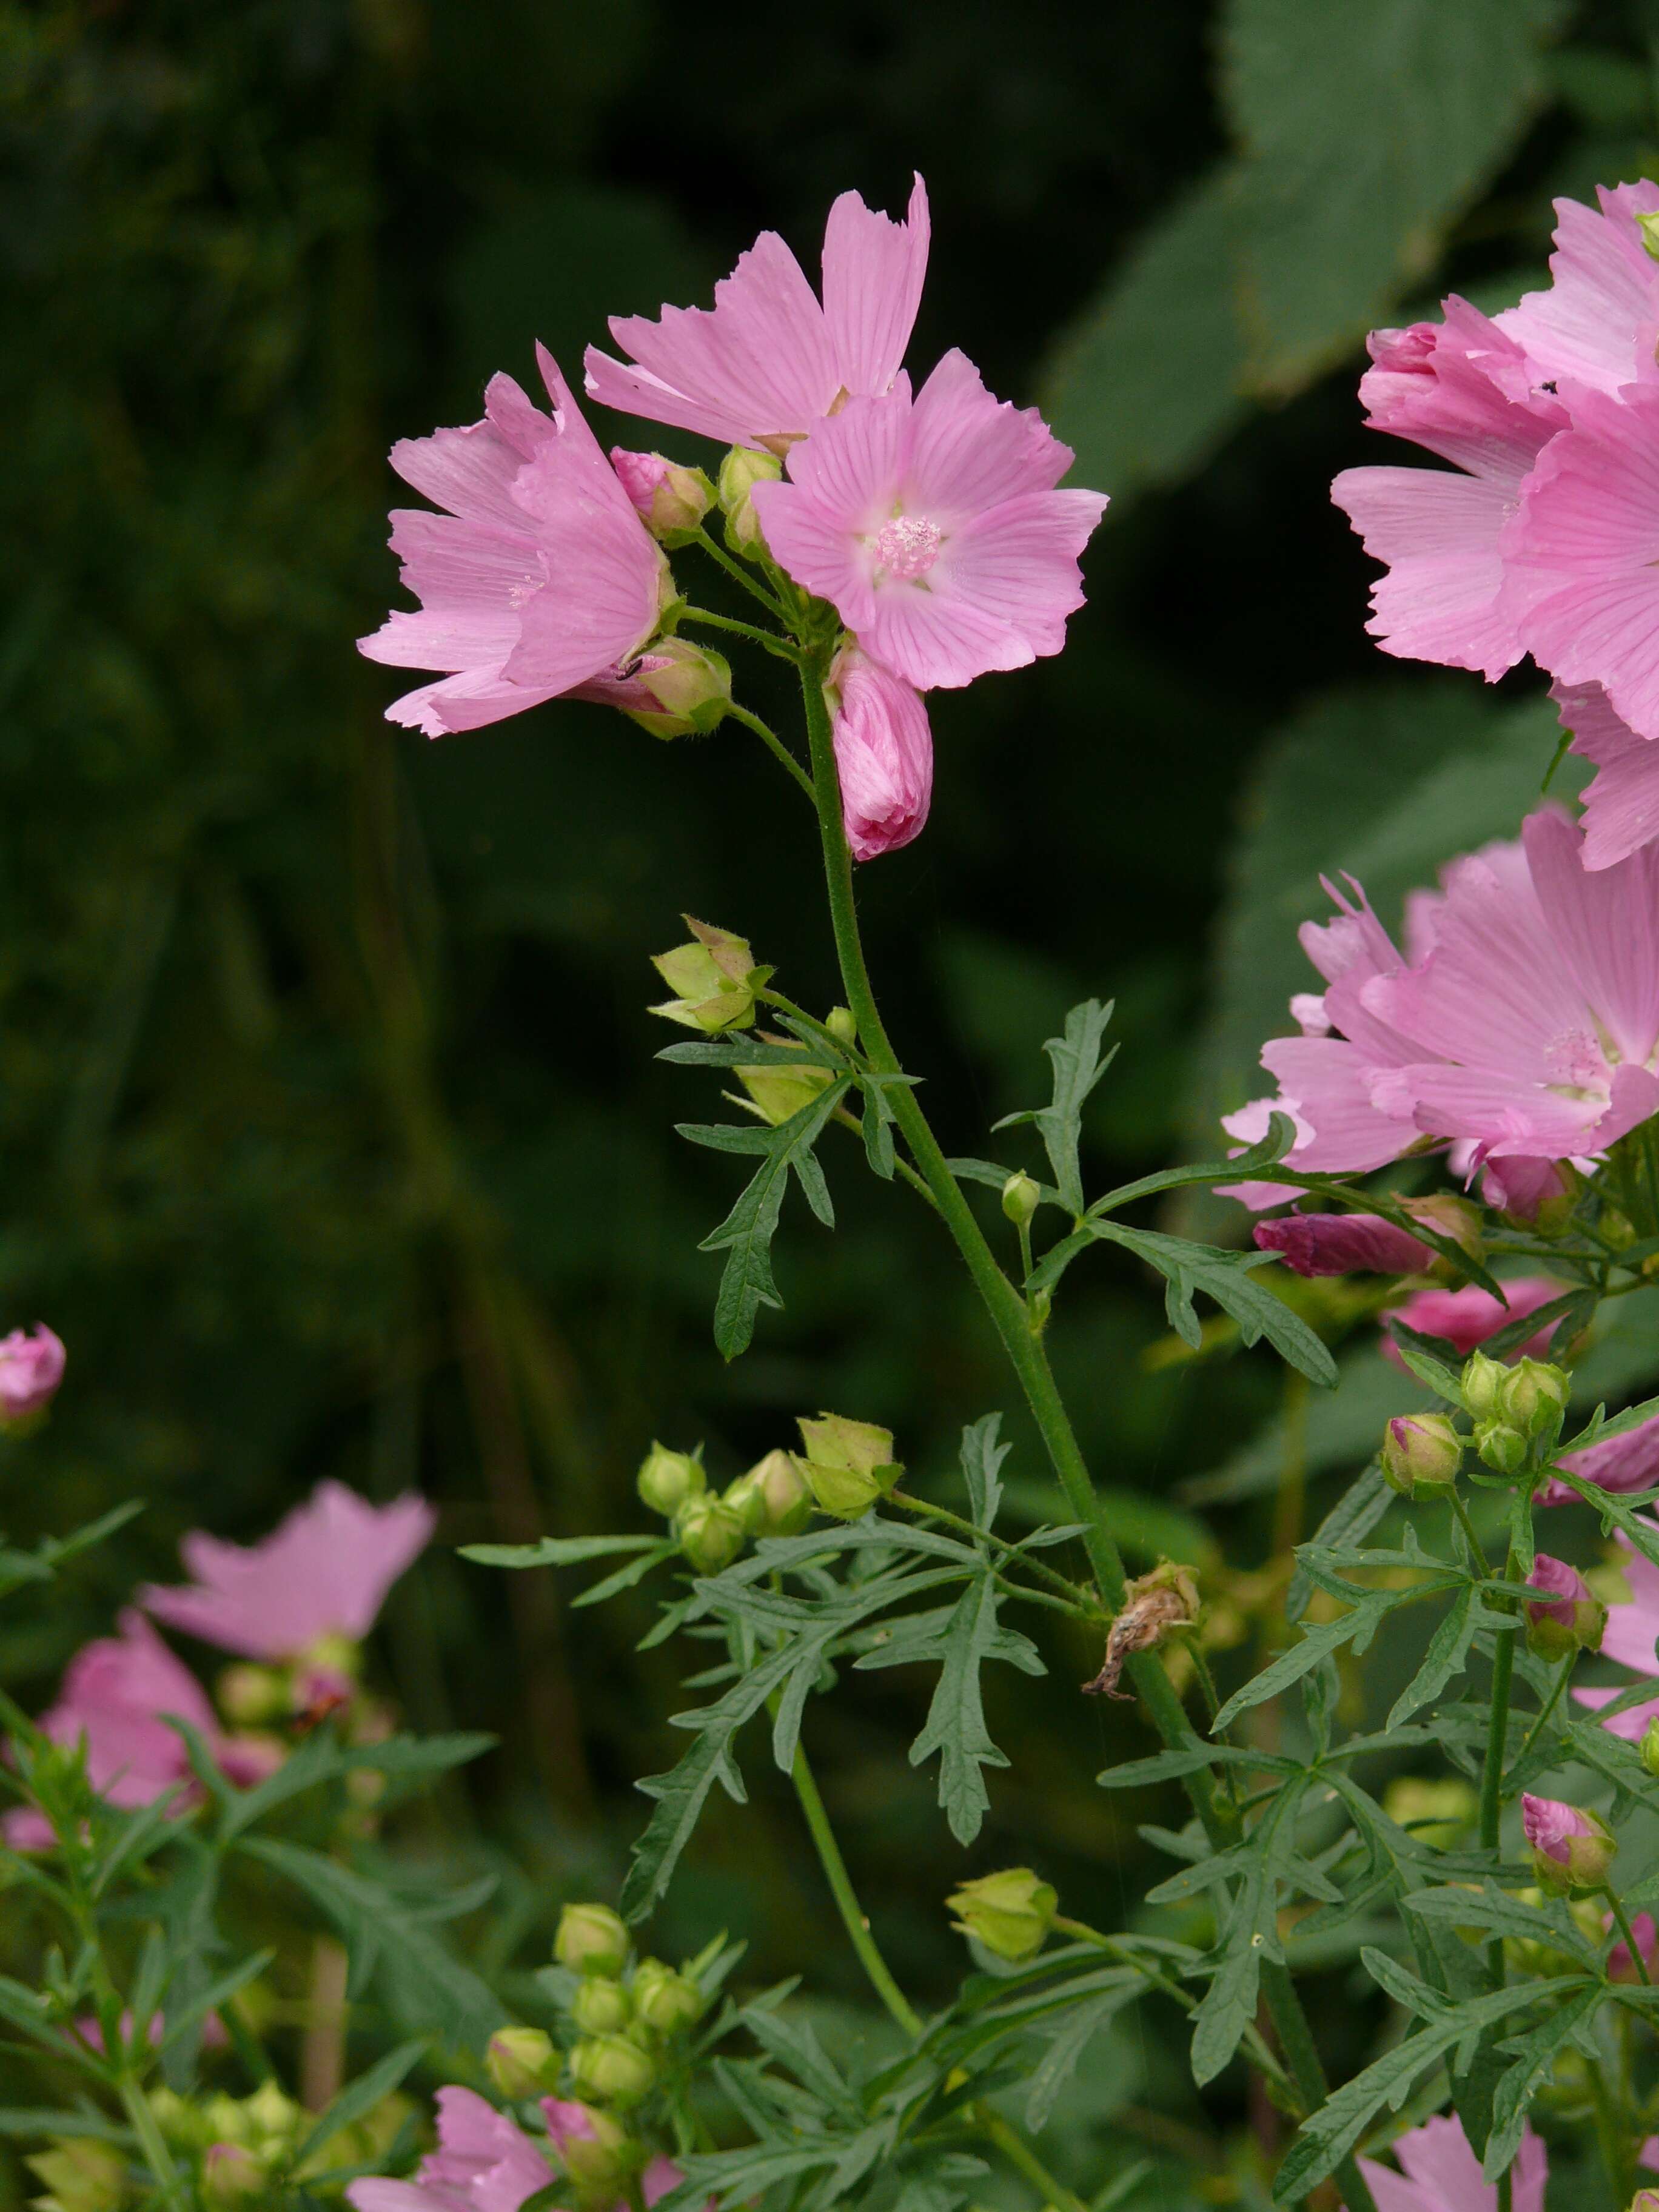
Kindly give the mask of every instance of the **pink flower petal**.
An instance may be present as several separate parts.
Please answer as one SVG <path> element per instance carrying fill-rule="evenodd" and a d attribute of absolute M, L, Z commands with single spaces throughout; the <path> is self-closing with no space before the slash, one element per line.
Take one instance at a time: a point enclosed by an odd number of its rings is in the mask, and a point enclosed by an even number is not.
<path fill-rule="evenodd" d="M 1520 659 L 1522 650 L 1514 618 L 1500 606 L 1505 573 L 1500 554 L 1500 533 L 1516 510 L 1516 493 L 1510 485 L 1437 470 L 1368 465 L 1339 474 L 1331 489 L 1372 556 L 1388 564 L 1388 572 L 1373 585 L 1369 631 L 1389 653 L 1478 671 L 1493 681 Z"/>
<path fill-rule="evenodd" d="M 1595 872 L 1610 867 L 1659 836 L 1659 742 L 1639 738 L 1614 710 L 1599 684 L 1555 685 L 1551 691 L 1564 728 L 1573 732 L 1572 752 L 1594 761 L 1599 772 L 1583 792 L 1584 866 Z"/>
<path fill-rule="evenodd" d="M 868 209 L 856 191 L 843 192 L 832 205 L 827 224 L 823 255 L 823 313 L 840 383 L 849 394 L 884 392 L 899 373 L 918 311 L 928 258 L 930 228 L 926 186 L 917 174 L 904 223 Z"/>

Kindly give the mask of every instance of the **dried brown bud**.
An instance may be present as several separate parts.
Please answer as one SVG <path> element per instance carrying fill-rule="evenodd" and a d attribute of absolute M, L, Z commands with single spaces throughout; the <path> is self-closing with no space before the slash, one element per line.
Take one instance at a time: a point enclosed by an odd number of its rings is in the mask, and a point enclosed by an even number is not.
<path fill-rule="evenodd" d="M 1103 1667 L 1097 1676 L 1081 1686 L 1086 1693 L 1118 1698 L 1127 1697 L 1115 1686 L 1130 1656 L 1155 1647 L 1167 1633 L 1191 1626 L 1200 1610 L 1196 1577 L 1189 1566 L 1165 1559 L 1148 1573 L 1127 1583 L 1123 1604 L 1111 1624 Z"/>

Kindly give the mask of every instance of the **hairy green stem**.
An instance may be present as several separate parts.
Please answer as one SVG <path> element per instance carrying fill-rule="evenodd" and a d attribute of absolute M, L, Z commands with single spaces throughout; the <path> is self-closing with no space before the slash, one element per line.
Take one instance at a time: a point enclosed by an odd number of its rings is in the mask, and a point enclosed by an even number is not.
<path fill-rule="evenodd" d="M 1516 1644 L 1518 1619 L 1512 1627 L 1496 1631 L 1486 1757 L 1482 1779 L 1480 1808 L 1480 1834 L 1482 1848 L 1496 1856 L 1498 1848 Z M 1494 1990 L 1503 1987 L 1505 1977 L 1503 1939 L 1497 1936 L 1486 1945 L 1486 1960 L 1489 1981 Z M 1504 1580 L 1512 1578 L 1514 1561 L 1512 1545 L 1505 1564 Z M 1514 1601 L 1504 1600 L 1498 1601 L 1513 1613 Z"/>
<path fill-rule="evenodd" d="M 1522 1744 L 1510 1772 L 1519 1769 L 1534 1747 L 1559 1705 L 1571 1679 L 1578 1654 L 1576 1650 L 1568 1653 L 1563 1661 L 1557 1679 L 1547 1701 L 1537 1715 Z"/>
<path fill-rule="evenodd" d="M 734 701 L 727 709 L 729 714 L 758 736 L 812 802 L 816 805 L 816 793 L 812 781 L 788 748 L 763 720 Z"/>
<path fill-rule="evenodd" d="M 980 1528 L 951 1510 L 896 1489 L 890 1492 L 886 1502 L 915 1516 L 939 1521 L 969 1542 L 986 1542 L 1006 1556 L 1017 1558 L 1021 1565 L 1071 1601 L 1068 1609 L 1085 1618 L 1102 1619 L 1098 1604 L 1083 1589 L 1006 1540 Z"/>
<path fill-rule="evenodd" d="M 777 635 L 751 624 L 706 610 L 688 606 L 682 609 L 678 618 L 680 624 L 689 623 L 712 627 L 743 636 L 775 655 L 797 665 L 802 665 L 799 648 Z"/>
<path fill-rule="evenodd" d="M 718 544 L 705 528 L 698 528 L 694 539 L 700 548 L 730 575 L 775 618 L 784 619 L 786 611 L 777 598 L 750 574 L 742 563 Z"/>

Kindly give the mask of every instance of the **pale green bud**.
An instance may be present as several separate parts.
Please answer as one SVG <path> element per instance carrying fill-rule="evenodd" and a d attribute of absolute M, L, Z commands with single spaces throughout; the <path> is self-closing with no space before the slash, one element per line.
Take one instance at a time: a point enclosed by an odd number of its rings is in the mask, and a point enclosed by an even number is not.
<path fill-rule="evenodd" d="M 675 1516 L 674 1529 L 683 1556 L 699 1573 L 716 1575 L 740 1555 L 746 1541 L 744 1522 L 739 1512 L 725 1499 L 705 1495 L 689 1499 Z"/>
<path fill-rule="evenodd" d="M 954 1914 L 957 1931 L 972 1937 L 994 1955 L 1013 1962 L 1033 1957 L 1050 1933 L 1058 1905 L 1057 1892 L 1028 1869 L 1018 1868 L 994 1873 L 960 1885 L 947 1899 L 947 1909 Z"/>
<path fill-rule="evenodd" d="M 572 2122 L 572 2100 L 564 2101 L 565 2124 L 558 2130 L 556 2156 L 584 2200 L 608 2203 L 621 2194 L 634 2172 L 643 2161 L 643 2153 L 613 2116 L 590 2105 L 575 2104 L 574 2110 L 584 2124 L 581 2130 Z"/>
<path fill-rule="evenodd" d="M 641 1465 L 635 1480 L 638 1494 L 650 1510 L 671 1518 L 690 1498 L 703 1492 L 707 1480 L 701 1462 L 693 1455 L 668 1449 L 653 1441 L 651 1449 Z"/>
<path fill-rule="evenodd" d="M 1001 1190 L 1001 1207 L 1007 1218 L 1020 1227 L 1028 1224 L 1035 1215 L 1041 1203 L 1040 1188 L 1034 1179 L 1023 1172 L 1017 1172 L 1008 1177 Z"/>
<path fill-rule="evenodd" d="M 655 641 L 633 669 L 635 678 L 658 701 L 660 710 L 629 711 L 630 719 L 652 734 L 665 739 L 688 734 L 708 734 L 722 721 L 732 702 L 730 665 L 719 652 L 689 640 L 672 636 Z"/>
<path fill-rule="evenodd" d="M 894 1487 L 904 1469 L 893 1457 L 893 1433 L 883 1428 L 824 1413 L 815 1420 L 802 1417 L 798 1420 L 805 1448 L 796 1462 L 816 1504 L 829 1515 L 850 1521 L 860 1517 Z"/>
<path fill-rule="evenodd" d="M 1643 1764 L 1651 1777 L 1659 1779 L 1659 1717 L 1650 1722 L 1640 1741 L 1639 1753 Z"/>
<path fill-rule="evenodd" d="M 569 2054 L 572 2078 L 580 2095 L 605 2103 L 628 2105 L 645 2095 L 654 2082 L 656 2069 L 652 2057 L 637 2042 L 619 2034 L 605 2034 L 584 2039 Z"/>
<path fill-rule="evenodd" d="M 641 1962 L 633 1982 L 633 1998 L 639 2020 L 653 2031 L 665 2037 L 679 2033 L 695 2024 L 705 2009 L 702 1994 L 696 1983 L 659 1960 L 648 1958 Z"/>
<path fill-rule="evenodd" d="M 1462 1459 L 1462 1441 L 1448 1416 L 1430 1413 L 1396 1417 L 1387 1424 L 1380 1454 L 1383 1475 L 1391 1486 L 1407 1497 L 1447 1487 L 1454 1483 Z"/>
<path fill-rule="evenodd" d="M 1489 1419 L 1501 1411 L 1502 1395 L 1508 1372 L 1504 1364 L 1478 1351 L 1470 1356 L 1461 1372 L 1461 1393 L 1464 1409 L 1476 1420 Z"/>
<path fill-rule="evenodd" d="M 743 555 L 765 555 L 766 548 L 759 521 L 755 514 L 750 495 L 757 483 L 776 482 L 783 476 L 782 461 L 773 453 L 738 447 L 728 451 L 718 471 L 717 498 L 725 519 L 727 544 Z"/>
<path fill-rule="evenodd" d="M 777 1448 L 765 1455 L 743 1480 L 754 1485 L 763 1503 L 763 1513 L 759 1533 L 777 1537 L 787 1537 L 802 1532 L 811 1517 L 811 1498 L 793 1454 Z"/>
<path fill-rule="evenodd" d="M 216 1680 L 216 1696 L 221 1711 L 228 1722 L 239 1728 L 258 1728 L 292 1713 L 294 1699 L 293 1684 L 286 1671 L 252 1663 L 235 1663 L 222 1670 Z"/>
<path fill-rule="evenodd" d="M 1638 212 L 1635 218 L 1644 251 L 1652 258 L 1659 261 L 1659 212 Z M 1652 2191 L 1644 2191 L 1643 2195 L 1651 2195 Z"/>
<path fill-rule="evenodd" d="M 209 2145 L 203 2156 L 202 2178 L 203 2196 L 210 2205 L 232 2205 L 264 2193 L 270 2179 L 265 2165 L 250 2150 L 234 2142 L 219 2142 Z"/>
<path fill-rule="evenodd" d="M 37 2206 L 52 2208 L 52 2212 L 115 2212 L 127 2194 L 126 2166 L 117 2148 L 90 2137 L 53 2139 L 50 2149 L 27 2157 L 24 2162 L 45 2185 L 49 2195 L 33 2200 Z"/>
<path fill-rule="evenodd" d="M 831 1008 L 825 1018 L 825 1027 L 832 1037 L 845 1048 L 852 1048 L 857 1042 L 857 1022 L 850 1009 L 842 1005 Z"/>
<path fill-rule="evenodd" d="M 1558 1366 L 1524 1357 L 1507 1374 L 1500 1402 L 1504 1420 L 1530 1441 L 1542 1439 L 1552 1441 L 1559 1431 L 1571 1388 L 1569 1376 Z"/>
<path fill-rule="evenodd" d="M 672 547 L 684 544 L 696 531 L 714 503 L 714 489 L 704 471 L 672 461 L 661 454 L 616 448 L 611 457 L 619 479 L 653 537 Z"/>
<path fill-rule="evenodd" d="M 779 1127 L 814 1102 L 834 1079 L 830 1068 L 807 1064 L 797 1070 L 775 1064 L 736 1066 L 732 1071 L 743 1085 L 758 1115 L 770 1126 Z M 804 1044 L 762 1031 L 764 1041 L 785 1049 L 807 1050 Z"/>
<path fill-rule="evenodd" d="M 616 1976 L 623 1970 L 629 1950 L 629 1935 L 624 1922 L 611 1910 L 598 1904 L 578 1904 L 563 1906 L 553 1948 L 557 1962 L 581 1974 Z"/>
<path fill-rule="evenodd" d="M 562 2064 L 561 2055 L 545 2032 L 530 2027 L 510 2027 L 497 2031 L 490 2039 L 486 2053 L 486 2067 L 491 2081 L 502 2096 L 516 2100 L 550 2093 L 556 2088 Z"/>
<path fill-rule="evenodd" d="M 712 1033 L 750 1026 L 754 1016 L 755 993 L 772 970 L 757 969 L 747 941 L 687 915 L 684 918 L 695 940 L 652 959 L 674 998 L 649 1010 L 689 1028 Z"/>
<path fill-rule="evenodd" d="M 1519 1431 L 1498 1418 L 1477 1421 L 1473 1433 L 1476 1449 L 1482 1462 L 1495 1472 L 1511 1477 L 1523 1472 L 1528 1457 L 1528 1438 Z"/>
<path fill-rule="evenodd" d="M 635 2007 L 629 1991 L 621 1982 L 604 1974 L 585 1975 L 571 2002 L 571 2014 L 584 2035 L 600 2037 L 620 2033 L 631 2021 Z"/>

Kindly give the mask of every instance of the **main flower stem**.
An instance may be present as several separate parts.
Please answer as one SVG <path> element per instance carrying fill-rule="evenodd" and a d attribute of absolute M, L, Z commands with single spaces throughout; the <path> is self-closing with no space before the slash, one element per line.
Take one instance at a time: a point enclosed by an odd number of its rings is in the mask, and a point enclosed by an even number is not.
<path fill-rule="evenodd" d="M 791 1771 L 793 1782 L 831 1893 L 854 1948 L 875 1991 L 893 2020 L 914 2040 L 925 2033 L 924 2023 L 898 1985 L 877 1945 L 858 1899 L 804 1749 L 798 1743 Z M 1085 2212 L 1079 2199 L 1051 2175 L 1018 2132 L 982 2100 L 968 2107 L 975 2126 L 1036 2189 L 1053 2212 Z"/>
<path fill-rule="evenodd" d="M 1089 1471 L 1024 1300 L 998 1265 L 909 1085 L 894 1085 L 890 1094 L 895 1120 L 969 1270 L 1010 1360 L 1073 1516 L 1084 1529 L 1083 1540 L 1092 1573 L 1108 1606 L 1115 1611 L 1122 1602 L 1125 1578 L 1121 1553 L 1103 1519 Z M 819 820 L 828 902 L 844 992 L 872 1071 L 890 1074 L 902 1072 L 878 1012 L 860 940 L 830 719 L 822 689 L 828 659 L 820 651 L 802 660 L 801 685 Z M 1270 1960 L 1262 1966 L 1262 1990 L 1274 2028 L 1307 2110 L 1319 2107 L 1329 2093 L 1322 2061 L 1287 1967 Z M 1128 1668 L 1157 1730 L 1167 1745 L 1181 1745 L 1193 1735 L 1179 1696 L 1156 1653 L 1132 1657 Z M 1185 1779 L 1205 1832 L 1218 1849 L 1237 1838 L 1238 1814 L 1219 1798 L 1206 1769 Z M 1348 2212 L 1375 2212 L 1374 2199 L 1351 2156 L 1336 2171 Z"/>

